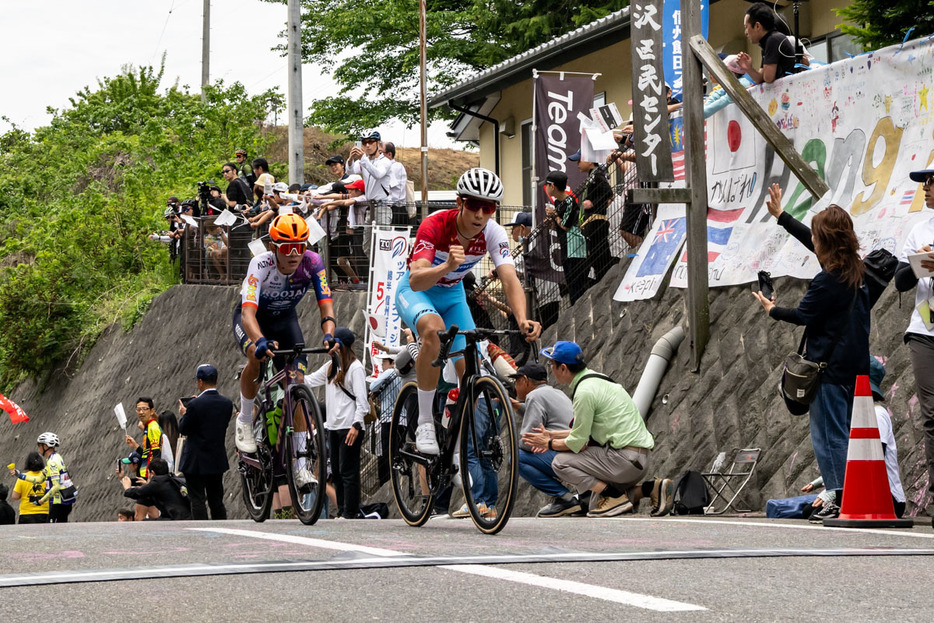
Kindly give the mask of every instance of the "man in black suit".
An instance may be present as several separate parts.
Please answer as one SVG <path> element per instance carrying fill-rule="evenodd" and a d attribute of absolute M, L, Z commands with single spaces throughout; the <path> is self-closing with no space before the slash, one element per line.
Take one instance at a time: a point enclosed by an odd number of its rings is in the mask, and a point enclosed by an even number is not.
<path fill-rule="evenodd" d="M 210 506 L 211 518 L 215 520 L 228 518 L 224 504 L 223 474 L 229 469 L 226 447 L 226 432 L 233 413 L 232 401 L 216 392 L 218 373 L 215 367 L 209 364 L 203 364 L 197 368 L 196 376 L 199 395 L 186 404 L 179 403 L 180 420 L 178 425 L 180 434 L 187 435 L 179 461 L 179 469 L 185 476 L 190 499 L 193 519 L 200 520 L 208 519 L 206 503 Z"/>

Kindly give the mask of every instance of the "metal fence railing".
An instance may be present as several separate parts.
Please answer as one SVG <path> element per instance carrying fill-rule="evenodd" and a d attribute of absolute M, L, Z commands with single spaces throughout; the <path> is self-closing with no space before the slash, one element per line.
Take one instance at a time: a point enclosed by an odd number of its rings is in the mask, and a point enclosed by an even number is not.
<path fill-rule="evenodd" d="M 573 193 L 580 202 L 588 200 L 594 205 L 590 210 L 582 210 L 580 224 L 586 240 L 586 261 L 573 276 L 575 288 L 569 290 L 567 275 L 564 270 L 563 249 L 553 224 L 546 222 L 540 223 L 513 249 L 513 257 L 525 287 L 530 314 L 546 328 L 555 322 L 560 314 L 573 306 L 571 294 L 578 296 L 603 279 L 609 269 L 639 244 L 654 219 L 654 206 L 627 204 L 625 191 L 639 184 L 634 164 L 628 160 L 631 151 L 613 163 L 599 167 Z M 481 277 L 468 298 L 477 324 L 502 329 L 515 327 L 501 284 L 492 271 L 492 262 L 487 258 L 482 264 Z M 528 351 L 524 341 L 516 339 L 498 344 L 521 363 Z M 503 208 L 500 223 L 508 223 L 514 220 L 516 208 Z"/>

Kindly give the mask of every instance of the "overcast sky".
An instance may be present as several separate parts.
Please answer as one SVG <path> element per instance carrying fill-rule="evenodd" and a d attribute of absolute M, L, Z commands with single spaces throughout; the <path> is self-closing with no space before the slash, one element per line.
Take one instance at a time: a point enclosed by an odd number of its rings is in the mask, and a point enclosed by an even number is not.
<path fill-rule="evenodd" d="M 46 107 L 63 108 L 69 105 L 68 98 L 85 86 L 97 87 L 97 79 L 117 75 L 124 64 L 157 66 L 164 51 L 167 56 L 163 87 L 170 86 L 176 81 L 198 93 L 201 77 L 202 0 L 96 0 L 81 3 L 58 0 L 30 0 L 3 3 L 3 34 L 0 38 L 0 74 L 4 87 L 0 100 L 0 114 L 28 131 L 49 123 Z M 284 96 L 288 94 L 286 59 L 271 49 L 285 40 L 279 38 L 287 19 L 287 6 L 254 0 L 214 0 L 211 7 L 211 42 L 210 79 L 243 83 L 251 95 L 277 85 Z M 322 75 L 315 65 L 305 64 L 303 75 L 303 104 L 306 114 L 314 96 L 336 95 L 338 90 L 328 75 Z M 399 123 L 380 128 L 385 139 L 406 146 L 419 145 L 419 128 L 406 129 Z M 429 145 L 436 148 L 453 146 L 445 136 L 446 123 L 436 123 L 429 131 Z M 9 124 L 0 120 L 0 134 L 10 129 Z"/>

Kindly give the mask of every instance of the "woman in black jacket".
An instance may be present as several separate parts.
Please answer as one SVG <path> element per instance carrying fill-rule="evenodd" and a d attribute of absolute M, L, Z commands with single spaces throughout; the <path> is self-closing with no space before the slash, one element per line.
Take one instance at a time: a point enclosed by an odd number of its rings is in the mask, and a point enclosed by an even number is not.
<path fill-rule="evenodd" d="M 838 516 L 841 502 L 856 376 L 869 374 L 870 295 L 863 279 L 865 267 L 858 253 L 859 243 L 849 214 L 839 206 L 831 205 L 813 217 L 810 229 L 780 208 L 782 190 L 778 184 L 772 184 L 767 209 L 789 233 L 817 255 L 821 268 L 796 308 L 780 308 L 759 293 L 753 293 L 772 319 L 806 326 L 807 333 L 805 358 L 810 361 L 827 364 L 820 381 L 820 387 L 810 407 L 810 432 L 815 455 L 828 492 L 834 492 L 833 500 L 825 499 L 824 509 L 818 515 L 820 519 Z"/>

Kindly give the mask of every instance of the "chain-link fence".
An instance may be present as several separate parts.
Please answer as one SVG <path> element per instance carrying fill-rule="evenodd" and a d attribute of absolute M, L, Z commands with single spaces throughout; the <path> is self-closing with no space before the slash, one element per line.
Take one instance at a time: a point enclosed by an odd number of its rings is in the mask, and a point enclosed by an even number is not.
<path fill-rule="evenodd" d="M 534 219 L 537 223 L 534 228 L 515 227 L 511 233 L 516 243 L 512 255 L 525 288 L 529 316 L 541 322 L 545 328 L 554 323 L 562 312 L 569 309 L 590 287 L 602 280 L 610 269 L 642 242 L 642 238 L 654 219 L 654 206 L 626 203 L 626 191 L 639 185 L 631 151 L 617 153 L 614 162 L 591 168 L 588 178 L 572 192 L 580 210 L 574 214 L 559 212 L 552 218 Z M 468 286 L 468 302 L 477 325 L 498 328 L 516 328 L 501 284 L 493 270 L 492 261 L 486 258 L 482 264 L 481 277 L 475 287 Z M 575 227 L 579 228 L 584 238 L 586 250 L 582 257 L 568 258 L 567 232 Z M 521 363 L 525 358 L 528 346 L 518 338 L 499 345 Z M 500 222 L 506 224 L 515 222 L 518 212 L 530 212 L 531 208 L 519 206 L 504 206 L 499 210 Z"/>

